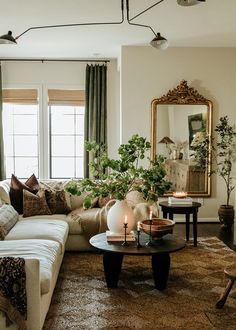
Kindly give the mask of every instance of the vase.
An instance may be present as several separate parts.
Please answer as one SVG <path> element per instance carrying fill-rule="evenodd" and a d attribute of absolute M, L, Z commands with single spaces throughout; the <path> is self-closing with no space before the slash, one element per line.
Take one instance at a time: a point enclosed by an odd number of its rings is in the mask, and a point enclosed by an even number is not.
<path fill-rule="evenodd" d="M 234 209 L 233 205 L 220 205 L 220 206 L 218 210 L 219 219 L 221 224 L 221 227 L 224 229 L 230 229 L 232 226 L 234 222 Z"/>
<path fill-rule="evenodd" d="M 109 230 L 113 233 L 124 234 L 124 224 L 127 219 L 127 234 L 132 230 L 134 229 L 135 224 L 135 220 L 133 212 L 131 208 L 130 208 L 125 200 L 116 200 L 115 204 L 107 211 L 107 225 Z M 110 203 L 110 202 L 114 202 L 114 200 L 112 200 L 107 203 L 106 208 L 106 210 Z"/>

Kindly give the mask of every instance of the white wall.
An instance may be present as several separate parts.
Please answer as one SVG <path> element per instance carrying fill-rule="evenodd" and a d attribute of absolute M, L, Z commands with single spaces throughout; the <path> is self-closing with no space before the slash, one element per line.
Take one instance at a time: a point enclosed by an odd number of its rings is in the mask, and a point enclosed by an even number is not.
<path fill-rule="evenodd" d="M 126 46 L 122 48 L 121 59 L 121 112 L 122 124 L 121 141 L 126 142 L 129 137 L 134 133 L 138 133 L 150 139 L 150 107 L 152 99 L 160 97 L 178 85 L 181 80 L 185 79 L 191 87 L 197 89 L 199 93 L 213 102 L 213 128 L 218 121 L 219 117 L 227 114 L 232 124 L 236 122 L 235 99 L 236 77 L 236 48 L 170 48 L 164 51 L 159 51 L 150 47 L 143 47 L 139 46 L 133 47 Z M 200 217 L 206 219 L 217 219 L 217 215 L 218 205 L 226 202 L 225 193 L 225 189 L 221 178 L 212 177 L 213 184 L 212 189 L 212 198 L 204 198 L 204 204 L 200 210 Z M 234 195 L 232 195 L 232 204 Z"/>

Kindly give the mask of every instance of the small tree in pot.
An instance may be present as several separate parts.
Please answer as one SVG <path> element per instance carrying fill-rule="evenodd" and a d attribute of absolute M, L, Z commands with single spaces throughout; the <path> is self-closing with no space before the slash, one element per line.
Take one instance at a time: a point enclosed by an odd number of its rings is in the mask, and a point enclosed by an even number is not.
<path fill-rule="evenodd" d="M 221 205 L 218 211 L 220 221 L 223 227 L 231 227 L 233 223 L 234 219 L 234 206 L 229 204 L 230 200 L 231 193 L 235 187 L 232 182 L 232 168 L 233 164 L 236 160 L 236 130 L 235 126 L 230 125 L 228 117 L 226 116 L 220 118 L 218 123 L 214 131 L 217 133 L 216 152 L 216 168 L 211 173 L 216 173 L 222 178 L 225 183 L 226 189 L 226 204 Z"/>
<path fill-rule="evenodd" d="M 212 170 L 207 174 L 211 175 L 214 174 L 218 174 L 223 180 L 225 184 L 226 192 L 226 203 L 221 205 L 220 206 L 218 211 L 219 219 L 221 223 L 223 228 L 229 228 L 232 226 L 234 219 L 234 206 L 229 204 L 230 202 L 231 193 L 235 187 L 232 181 L 232 170 L 233 164 L 236 160 L 236 127 L 229 124 L 229 118 L 226 116 L 220 117 L 219 122 L 214 129 L 216 142 L 214 147 L 213 141 L 204 132 L 200 132 L 195 138 L 191 146 L 194 151 L 194 157 L 197 165 L 196 166 L 205 170 L 208 168 L 210 158 Z M 210 152 L 212 153 L 212 158 L 208 157 Z"/>

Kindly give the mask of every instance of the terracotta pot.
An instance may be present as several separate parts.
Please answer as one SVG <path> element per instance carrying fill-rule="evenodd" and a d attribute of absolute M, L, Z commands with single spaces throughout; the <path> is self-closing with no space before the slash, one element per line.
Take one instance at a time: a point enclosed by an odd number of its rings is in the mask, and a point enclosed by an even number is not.
<path fill-rule="evenodd" d="M 220 205 L 219 209 L 218 210 L 219 219 L 221 224 L 223 228 L 231 228 L 234 222 L 234 206 L 232 205 Z"/>

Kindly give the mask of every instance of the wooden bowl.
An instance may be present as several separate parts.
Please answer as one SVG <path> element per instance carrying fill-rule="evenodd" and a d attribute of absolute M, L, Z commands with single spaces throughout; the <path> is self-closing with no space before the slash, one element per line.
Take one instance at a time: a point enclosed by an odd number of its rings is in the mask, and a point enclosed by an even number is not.
<path fill-rule="evenodd" d="M 150 235 L 150 228 L 151 230 L 151 236 L 153 240 L 163 239 L 162 238 L 163 236 L 169 233 L 172 233 L 175 222 L 173 220 L 167 219 L 153 218 L 152 220 L 148 219 L 141 221 L 140 226 L 143 231 L 147 234 Z M 150 223 L 151 221 L 151 225 Z"/>

